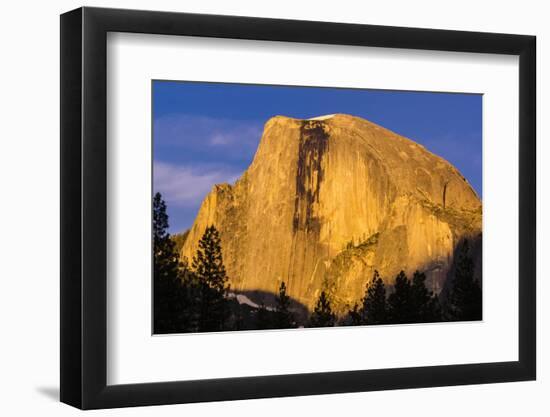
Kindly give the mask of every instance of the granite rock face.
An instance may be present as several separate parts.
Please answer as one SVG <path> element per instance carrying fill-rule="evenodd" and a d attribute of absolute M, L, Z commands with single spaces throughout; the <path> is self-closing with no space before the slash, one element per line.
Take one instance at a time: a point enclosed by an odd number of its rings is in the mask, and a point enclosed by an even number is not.
<path fill-rule="evenodd" d="M 278 116 L 267 122 L 253 162 L 236 183 L 215 185 L 203 202 L 180 254 L 191 261 L 199 241 L 207 225 L 213 224 L 220 230 L 224 260 L 233 291 L 242 292 L 254 291 L 276 293 L 281 281 L 285 281 L 290 296 L 311 309 L 322 289 L 328 291 L 338 312 L 342 312 L 363 296 L 365 286 L 376 268 L 389 285 L 400 270 L 410 274 L 418 269 L 427 272 L 427 287 L 439 294 L 451 269 L 454 249 L 462 238 L 481 242 L 482 203 L 463 175 L 447 161 L 433 154 L 417 143 L 361 118 L 338 114 L 307 120 L 301 120 Z M 476 272 L 481 273 L 481 256 L 476 256 Z"/>

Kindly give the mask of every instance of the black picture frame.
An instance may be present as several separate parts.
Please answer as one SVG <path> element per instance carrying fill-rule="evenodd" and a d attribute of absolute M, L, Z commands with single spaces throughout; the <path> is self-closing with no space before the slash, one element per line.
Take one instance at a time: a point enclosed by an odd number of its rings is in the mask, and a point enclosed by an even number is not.
<path fill-rule="evenodd" d="M 87 409 L 291 396 L 533 380 L 536 376 L 536 133 L 536 38 L 532 36 L 303 21 L 96 8 L 85 7 L 61 15 L 61 378 L 61 401 L 79 408 Z M 106 308 L 107 180 L 106 41 L 108 32 L 120 32 L 328 44 L 517 55 L 519 59 L 519 327 L 519 361 L 505 362 L 265 376 L 107 386 L 107 315 Z"/>

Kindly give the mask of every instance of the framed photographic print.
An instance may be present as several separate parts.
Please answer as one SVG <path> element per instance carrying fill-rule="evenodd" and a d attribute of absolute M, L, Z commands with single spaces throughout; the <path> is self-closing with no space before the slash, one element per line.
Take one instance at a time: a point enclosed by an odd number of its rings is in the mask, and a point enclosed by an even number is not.
<path fill-rule="evenodd" d="M 535 38 L 529 36 L 128 10 L 83 8 L 61 15 L 61 401 L 85 409 L 531 380 L 536 376 L 535 257 Z"/>

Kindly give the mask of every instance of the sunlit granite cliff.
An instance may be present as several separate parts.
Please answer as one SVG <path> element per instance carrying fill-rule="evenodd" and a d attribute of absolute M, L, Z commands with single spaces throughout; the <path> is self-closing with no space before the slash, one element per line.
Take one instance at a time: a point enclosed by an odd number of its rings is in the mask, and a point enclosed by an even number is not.
<path fill-rule="evenodd" d="M 276 293 L 281 281 L 286 281 L 289 295 L 311 309 L 321 290 L 329 291 L 337 311 L 342 311 L 363 296 L 365 285 L 376 268 L 389 285 L 401 269 L 410 274 L 417 269 L 427 272 L 427 287 L 438 294 L 450 274 L 454 251 L 460 240 L 466 237 L 474 242 L 476 275 L 481 271 L 481 201 L 465 178 L 450 163 L 411 140 L 361 118 L 338 114 L 306 120 L 277 116 L 267 122 L 253 162 L 236 183 L 215 185 L 203 202 L 180 254 L 191 261 L 206 225 L 214 224 L 220 231 L 225 265 L 233 291 L 261 291 Z"/>

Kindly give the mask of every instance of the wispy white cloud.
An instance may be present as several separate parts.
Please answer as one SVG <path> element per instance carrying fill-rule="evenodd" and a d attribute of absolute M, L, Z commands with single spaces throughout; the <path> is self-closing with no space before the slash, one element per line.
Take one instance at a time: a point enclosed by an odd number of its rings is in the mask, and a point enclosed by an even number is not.
<path fill-rule="evenodd" d="M 234 183 L 239 177 L 242 174 L 229 167 L 206 165 L 183 166 L 159 161 L 154 161 L 154 190 L 160 192 L 169 205 L 177 207 L 193 207 L 199 205 L 215 184 L 224 183 Z"/>
<path fill-rule="evenodd" d="M 169 114 L 154 120 L 154 133 L 155 143 L 159 145 L 180 146 L 185 147 L 186 150 L 204 152 L 208 150 L 212 152 L 223 152 L 226 157 L 249 157 L 254 154 L 260 139 L 263 127 L 261 123 L 254 121 L 235 120 L 183 114 Z"/>

